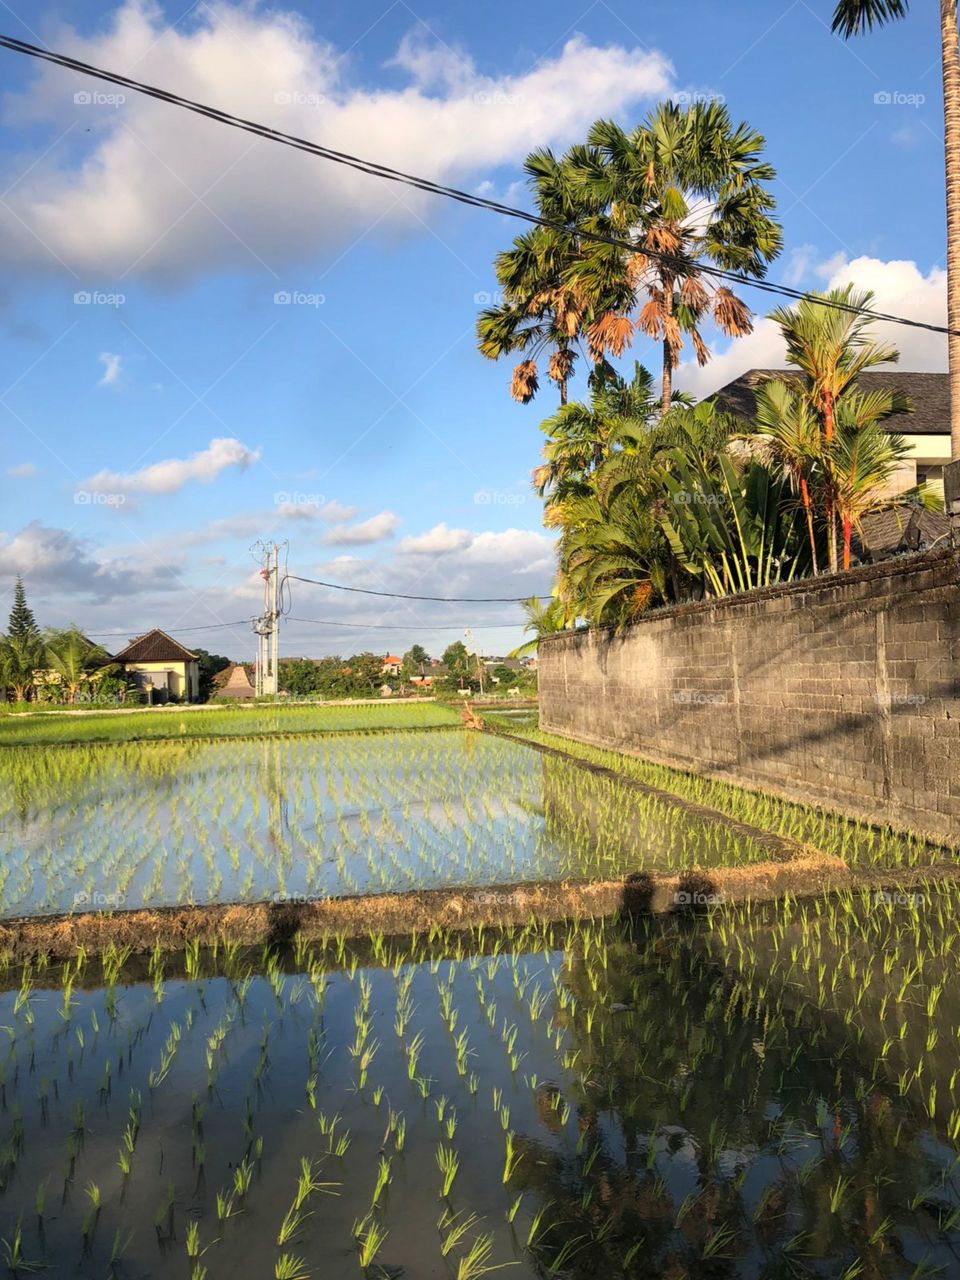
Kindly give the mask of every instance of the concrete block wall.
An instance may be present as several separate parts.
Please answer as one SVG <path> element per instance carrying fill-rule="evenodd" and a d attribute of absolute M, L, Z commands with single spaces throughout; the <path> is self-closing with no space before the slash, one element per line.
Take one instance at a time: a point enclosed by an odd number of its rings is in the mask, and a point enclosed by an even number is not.
<path fill-rule="evenodd" d="M 657 611 L 621 633 L 579 632 L 545 638 L 539 649 L 540 719 L 544 729 L 772 792 L 852 816 L 960 844 L 960 550 L 943 549 L 819 579 Z"/>

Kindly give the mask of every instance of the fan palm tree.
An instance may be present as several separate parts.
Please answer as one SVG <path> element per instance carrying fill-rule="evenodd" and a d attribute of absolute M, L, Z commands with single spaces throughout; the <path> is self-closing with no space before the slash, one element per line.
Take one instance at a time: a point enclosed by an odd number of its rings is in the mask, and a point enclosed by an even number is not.
<path fill-rule="evenodd" d="M 775 178 L 775 169 L 761 158 L 765 139 L 743 122 L 734 127 L 725 106 L 716 102 L 696 103 L 686 108 L 670 102 L 660 104 L 644 123 L 629 133 L 611 121 L 598 121 L 589 132 L 588 147 L 571 152 L 568 164 L 593 222 L 586 225 L 633 246 L 632 252 L 595 242 L 569 270 L 585 295 L 595 301 L 596 317 L 589 334 L 598 353 L 623 345 L 632 330 L 628 314 L 643 303 L 634 326 L 662 345 L 662 413 L 669 411 L 673 376 L 687 334 L 701 366 L 710 358 L 699 327 L 708 317 L 729 337 L 743 336 L 753 329 L 749 308 L 727 287 L 702 270 L 706 264 L 760 278 L 782 247 L 781 228 L 771 215 L 776 203 L 766 184 Z M 617 312 L 607 310 L 605 299 L 619 299 Z"/>
<path fill-rule="evenodd" d="M 583 210 L 570 177 L 569 162 L 546 149 L 531 153 L 525 163 L 538 213 L 551 222 L 551 226 L 538 226 L 516 238 L 511 249 L 497 255 L 494 271 L 502 292 L 501 301 L 481 312 L 477 325 L 478 347 L 482 355 L 494 360 L 519 352 L 526 357 L 514 368 L 510 394 L 521 403 L 529 403 L 539 388 L 539 359 L 549 351 L 547 374 L 559 389 L 560 406 L 566 405 L 568 384 L 574 370 L 582 333 L 593 318 L 588 300 L 571 276 L 572 265 L 588 251 L 579 239 L 578 226 L 583 222 Z"/>
<path fill-rule="evenodd" d="M 939 0 L 942 73 L 944 101 L 947 236 L 947 285 L 948 348 L 951 395 L 951 450 L 954 460 L 960 459 L 960 48 L 958 44 L 957 0 Z M 839 0 L 834 11 L 832 29 L 847 38 L 906 16 L 909 0 Z"/>
<path fill-rule="evenodd" d="M 779 324 L 787 347 L 787 359 L 804 376 L 804 393 L 820 423 L 824 449 L 829 450 L 835 435 L 837 401 L 846 393 L 852 390 L 859 375 L 877 365 L 897 362 L 899 353 L 893 344 L 875 341 L 869 334 L 870 318 L 861 313 L 872 305 L 873 291 L 861 291 L 849 284 L 825 294 L 812 294 L 793 308 L 780 307 L 770 315 Z M 827 483 L 824 490 L 830 569 L 834 573 L 838 567 L 835 497 Z M 891 403 L 890 412 L 907 409 L 906 403 L 900 396 Z"/>

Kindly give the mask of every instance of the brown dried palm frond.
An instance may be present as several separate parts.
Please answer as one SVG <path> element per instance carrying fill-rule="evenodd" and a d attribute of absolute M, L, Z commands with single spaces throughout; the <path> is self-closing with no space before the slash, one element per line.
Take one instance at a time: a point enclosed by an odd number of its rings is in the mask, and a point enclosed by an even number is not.
<path fill-rule="evenodd" d="M 641 284 L 652 264 L 648 256 L 640 252 L 636 252 L 629 257 L 626 266 L 626 278 L 629 285 L 634 288 Z"/>
<path fill-rule="evenodd" d="M 599 359 L 608 351 L 616 357 L 620 357 L 632 339 L 634 326 L 629 317 L 610 312 L 602 316 L 589 327 L 587 334 L 590 350 L 595 359 Z"/>
<path fill-rule="evenodd" d="M 653 589 L 651 581 L 646 581 L 637 585 L 631 594 L 630 603 L 630 615 L 635 617 L 649 609 L 653 595 Z"/>
<path fill-rule="evenodd" d="M 730 337 L 740 337 L 750 333 L 753 329 L 751 313 L 747 305 L 727 288 L 722 286 L 716 290 L 713 305 L 714 319 L 723 332 Z"/>
<path fill-rule="evenodd" d="M 557 327 L 566 333 L 568 337 L 574 337 L 578 332 L 584 311 L 584 299 L 578 290 L 567 288 L 561 290 L 557 290 L 554 305 Z"/>
<path fill-rule="evenodd" d="M 542 496 L 545 489 L 552 479 L 553 473 L 553 469 L 549 463 L 543 463 L 532 470 L 532 481 L 534 489 Z"/>
<path fill-rule="evenodd" d="M 682 246 L 682 236 L 678 229 L 669 224 L 657 223 L 649 228 L 644 239 L 646 247 L 660 254 L 676 255 Z"/>
<path fill-rule="evenodd" d="M 572 373 L 577 353 L 569 349 L 565 348 L 553 352 L 550 358 L 548 369 L 548 377 L 557 384 L 567 383 Z"/>
<path fill-rule="evenodd" d="M 710 358 L 710 353 L 709 349 L 703 340 L 698 330 L 695 328 L 690 331 L 691 339 L 699 366 L 702 367 L 706 365 Z"/>
<path fill-rule="evenodd" d="M 680 297 L 684 304 L 698 314 L 706 308 L 710 300 L 707 290 L 695 276 L 689 276 L 684 279 L 680 289 Z"/>
<path fill-rule="evenodd" d="M 662 330 L 663 314 L 663 294 L 659 291 L 651 291 L 650 299 L 641 310 L 636 321 L 636 327 L 649 338 L 656 340 L 660 338 Z"/>
<path fill-rule="evenodd" d="M 670 356 L 670 363 L 675 366 L 679 352 L 683 346 L 683 338 L 679 323 L 673 315 L 662 317 L 663 339 Z"/>
<path fill-rule="evenodd" d="M 525 360 L 516 366 L 513 372 L 510 391 L 511 397 L 523 404 L 530 403 L 539 387 L 538 370 L 535 360 Z"/>

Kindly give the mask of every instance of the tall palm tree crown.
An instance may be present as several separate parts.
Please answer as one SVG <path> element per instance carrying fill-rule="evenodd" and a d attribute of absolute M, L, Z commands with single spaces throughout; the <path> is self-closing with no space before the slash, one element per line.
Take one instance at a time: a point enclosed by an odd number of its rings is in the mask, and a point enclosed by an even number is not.
<path fill-rule="evenodd" d="M 671 102 L 661 103 L 642 125 L 628 133 L 611 121 L 599 121 L 590 131 L 587 148 L 571 155 L 571 166 L 583 200 L 601 231 L 635 246 L 631 252 L 598 243 L 571 271 L 587 297 L 601 299 L 620 293 L 622 316 L 607 316 L 604 326 L 596 325 L 598 342 L 615 353 L 631 331 L 626 315 L 640 305 L 636 328 L 662 345 L 662 412 L 669 410 L 673 373 L 687 335 L 701 366 L 710 356 L 701 333 L 702 322 L 710 317 L 727 337 L 743 336 L 753 329 L 749 309 L 729 288 L 702 271 L 705 264 L 760 278 L 782 247 L 782 230 L 772 215 L 776 203 L 766 184 L 776 176 L 772 165 L 762 159 L 765 138 L 743 122 L 734 127 L 725 106 L 713 100 L 684 107 Z"/>

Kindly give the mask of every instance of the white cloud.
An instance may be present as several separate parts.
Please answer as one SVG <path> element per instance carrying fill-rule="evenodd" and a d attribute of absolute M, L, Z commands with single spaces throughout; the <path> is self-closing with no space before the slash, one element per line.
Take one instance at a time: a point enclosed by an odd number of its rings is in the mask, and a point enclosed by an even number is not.
<path fill-rule="evenodd" d="M 260 140 L 128 91 L 120 105 L 74 103 L 75 92 L 109 92 L 112 87 L 43 66 L 26 91 L 5 97 L 7 119 L 30 136 L 38 122 L 75 130 L 66 145 L 18 158 L 4 185 L 17 181 L 7 197 L 11 212 L 0 217 L 0 252 L 10 265 L 56 267 L 109 277 L 126 272 L 184 279 L 204 271 L 264 260 L 274 268 L 353 240 L 358 232 L 382 218 L 381 229 L 421 227 L 415 214 L 437 208 L 428 197 Z M 54 46 L 84 60 L 109 67 L 134 68 L 137 78 L 295 134 L 441 181 L 477 184 L 499 166 L 520 162 L 534 144 L 561 146 L 578 139 L 598 116 L 631 116 L 672 88 L 672 67 L 663 54 L 639 48 L 595 47 L 579 35 L 525 72 L 494 77 L 482 74 L 467 55 L 438 44 L 405 38 L 392 62 L 406 83 L 387 90 L 348 82 L 344 54 L 313 33 L 302 16 L 249 4 L 214 2 L 196 7 L 190 23 L 169 28 L 158 4 L 128 0 L 87 37 L 65 27 L 48 37 Z"/>
<path fill-rule="evenodd" d="M 275 511 L 275 518 L 302 521 L 319 520 L 332 523 L 349 521 L 358 514 L 359 508 L 345 505 L 335 500 L 327 502 L 319 501 L 278 501 Z"/>
<path fill-rule="evenodd" d="M 29 462 L 12 466 L 6 469 L 6 474 L 11 477 L 16 478 L 29 478 L 39 474 L 39 468 L 34 464 Z"/>
<path fill-rule="evenodd" d="M 325 544 L 344 545 L 367 545 L 389 539 L 400 525 L 400 519 L 393 512 L 384 511 L 363 521 L 352 525 L 338 524 L 324 534 L 321 539 Z"/>
<path fill-rule="evenodd" d="M 100 602 L 127 595 L 133 596 L 147 588 L 166 589 L 176 584 L 178 572 L 170 566 L 150 565 L 148 574 L 142 569 L 130 569 L 109 560 L 98 558 L 83 540 L 78 539 L 68 530 L 46 526 L 34 520 L 14 535 L 0 534 L 0 578 L 8 579 L 16 575 L 22 575 L 30 588 L 53 592 L 65 602 L 72 603 L 85 598 Z"/>
<path fill-rule="evenodd" d="M 859 288 L 874 290 L 873 310 L 941 325 L 946 323 L 946 270 L 933 266 L 926 274 L 913 260 L 884 260 L 863 256 L 850 260 L 840 253 L 814 267 L 818 290 L 826 291 L 851 282 Z M 692 361 L 684 361 L 677 372 L 677 385 L 699 397 L 707 396 L 751 368 L 776 368 L 785 366 L 785 349 L 778 326 L 765 317 L 758 320 L 752 334 L 732 342 L 702 369 Z M 928 331 L 880 321 L 871 328 L 875 337 L 895 344 L 900 352 L 899 368 L 911 371 L 940 371 L 946 369 L 946 337 Z"/>
<path fill-rule="evenodd" d="M 397 545 L 397 552 L 401 554 L 418 555 L 440 555 L 463 549 L 471 544 L 474 536 L 467 530 L 449 528 L 445 522 L 441 522 L 423 534 L 405 537 Z"/>
<path fill-rule="evenodd" d="M 98 386 L 105 387 L 112 387 L 118 385 L 121 372 L 122 358 L 120 354 L 104 352 L 99 355 L 98 360 L 104 366 L 104 371 L 98 382 Z"/>
<path fill-rule="evenodd" d="M 169 459 L 130 473 L 122 473 L 103 470 L 77 487 L 97 493 L 137 493 L 167 494 L 176 492 L 191 480 L 210 484 L 225 468 L 236 467 L 242 470 L 259 460 L 262 451 L 250 449 L 235 438 L 214 438 L 206 448 L 184 459 Z"/>

